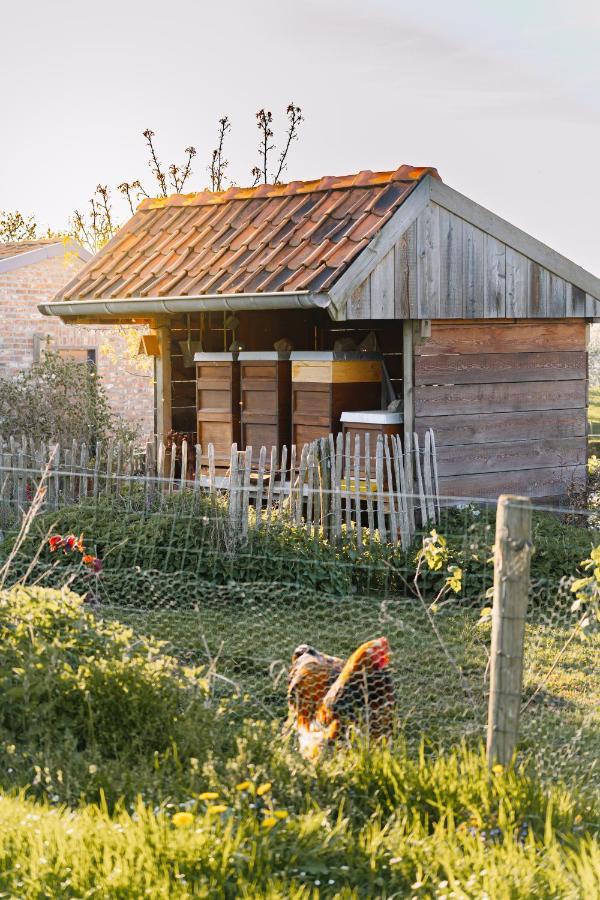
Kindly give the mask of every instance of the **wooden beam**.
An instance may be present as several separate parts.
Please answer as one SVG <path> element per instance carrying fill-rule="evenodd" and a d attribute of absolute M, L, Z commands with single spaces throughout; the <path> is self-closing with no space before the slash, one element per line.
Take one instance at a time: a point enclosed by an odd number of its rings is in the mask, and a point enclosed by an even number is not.
<path fill-rule="evenodd" d="M 415 323 L 411 320 L 404 320 L 403 325 L 403 408 L 404 430 L 404 447 L 410 446 L 412 449 L 412 438 L 414 430 L 414 405 L 415 401 L 414 390 L 414 333 Z M 406 455 L 406 470 L 408 490 L 412 491 L 413 479 L 413 455 L 409 451 Z"/>
<path fill-rule="evenodd" d="M 172 427 L 171 370 L 171 328 L 162 324 L 157 330 L 159 346 L 159 355 L 156 360 L 155 397 L 157 440 L 166 441 L 166 436 Z"/>
<path fill-rule="evenodd" d="M 517 745 L 522 686 L 525 622 L 528 603 L 530 564 L 532 548 L 532 515 L 531 502 L 528 497 L 504 495 L 499 498 L 496 517 L 496 538 L 494 548 L 494 577 L 491 650 L 490 655 L 490 686 L 487 739 L 487 757 L 490 768 L 496 763 L 507 767 L 511 762 Z"/>

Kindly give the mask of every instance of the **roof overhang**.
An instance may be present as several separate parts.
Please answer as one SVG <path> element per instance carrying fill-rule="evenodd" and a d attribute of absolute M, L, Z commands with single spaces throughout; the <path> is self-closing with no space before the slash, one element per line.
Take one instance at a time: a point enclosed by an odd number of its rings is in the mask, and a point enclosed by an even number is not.
<path fill-rule="evenodd" d="M 43 315 L 60 317 L 65 322 L 75 321 L 101 324 L 105 322 L 126 321 L 169 317 L 196 312 L 256 310 L 281 310 L 319 308 L 323 309 L 329 306 L 330 300 L 327 294 L 300 291 L 296 292 L 241 294 L 222 295 L 218 294 L 193 297 L 136 297 L 114 300 L 89 300 L 59 301 L 40 304 L 38 308 Z"/>
<path fill-rule="evenodd" d="M 93 254 L 70 239 L 66 241 L 59 240 L 16 255 L 0 259 L 0 274 L 11 271 L 52 258 L 68 255 L 75 256 L 85 262 L 92 258 Z"/>

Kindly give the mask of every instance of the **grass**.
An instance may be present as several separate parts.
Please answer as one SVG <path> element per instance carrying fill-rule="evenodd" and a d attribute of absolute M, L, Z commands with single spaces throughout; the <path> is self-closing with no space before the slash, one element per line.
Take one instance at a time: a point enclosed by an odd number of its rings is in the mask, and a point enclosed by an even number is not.
<path fill-rule="evenodd" d="M 167 800 L 156 810 L 139 801 L 110 815 L 100 804 L 71 810 L 28 801 L 21 796 L 0 798 L 0 889 L 7 897 L 186 897 L 351 898 L 368 897 L 469 898 L 593 898 L 600 894 L 600 847 L 593 831 L 599 808 L 557 786 L 544 793 L 533 780 L 517 772 L 488 772 L 483 757 L 459 748 L 432 761 L 407 755 L 400 743 L 391 750 L 357 748 L 341 752 L 315 770 L 302 763 L 267 727 L 247 725 L 240 733 L 237 756 L 205 773 L 204 789 L 212 794 L 207 800 L 195 791 L 183 804 Z M 179 827 L 174 817 L 179 810 L 188 813 Z M 271 785 L 258 797 L 257 785 Z"/>
<path fill-rule="evenodd" d="M 204 601 L 200 590 L 195 610 L 175 611 L 166 603 L 162 609 L 104 608 L 103 613 L 168 640 L 173 653 L 192 664 L 207 664 L 216 658 L 218 671 L 239 686 L 253 712 L 281 718 L 285 711 L 285 674 L 292 649 L 302 642 L 312 643 L 326 652 L 349 654 L 360 642 L 385 633 L 392 647 L 399 727 L 413 749 L 425 736 L 429 745 L 448 748 L 466 737 L 474 747 L 485 736 L 488 682 L 486 676 L 490 626 L 480 623 L 478 611 L 462 607 L 443 610 L 434 619 L 450 662 L 422 608 L 415 601 L 391 600 L 385 602 L 359 597 L 340 599 L 298 598 L 272 597 L 254 598 L 251 585 L 223 590 L 220 597 Z M 571 612 L 569 596 L 552 610 L 536 609 L 526 630 L 524 697 L 526 701 L 543 685 L 521 719 L 522 755 L 533 760 L 537 772 L 549 780 L 562 777 L 600 788 L 600 708 L 598 693 L 600 634 L 572 641 L 546 684 L 544 678 L 571 635 L 575 618 Z"/>
<path fill-rule="evenodd" d="M 600 387 L 590 387 L 589 393 L 588 417 L 591 427 L 591 431 L 592 435 L 600 435 Z"/>
<path fill-rule="evenodd" d="M 269 616 L 274 597 L 256 598 L 256 585 L 222 587 L 221 604 L 198 596 L 185 612 L 119 607 L 94 609 L 66 592 L 23 588 L 0 592 L 0 785 L 0 897 L 129 897 L 377 898 L 588 898 L 600 894 L 600 796 L 591 783 L 568 786 L 541 781 L 523 758 L 514 770 L 488 770 L 476 727 L 469 743 L 459 739 L 475 721 L 456 675 L 414 601 L 371 601 L 358 597 L 309 603 L 307 595 L 290 597 L 280 616 Z M 314 765 L 301 759 L 292 740 L 284 738 L 277 712 L 283 712 L 284 685 L 273 662 L 284 666 L 290 640 L 330 634 L 328 649 L 349 650 L 362 627 L 365 636 L 385 629 L 393 641 L 400 712 L 398 732 L 388 745 L 342 745 Z M 482 688 L 488 636 L 471 609 L 442 610 L 437 625 L 473 690 Z M 546 690 L 554 697 L 568 687 L 570 703 L 581 705 L 594 645 L 583 651 L 574 642 Z M 542 672 L 553 657 L 560 641 L 549 621 L 529 625 L 528 643 L 536 644 Z M 237 696 L 230 683 L 214 676 L 235 674 L 246 687 L 254 684 L 255 698 Z M 167 645 L 141 635 L 150 631 L 170 639 Z M 485 711 L 481 693 L 475 709 Z"/>

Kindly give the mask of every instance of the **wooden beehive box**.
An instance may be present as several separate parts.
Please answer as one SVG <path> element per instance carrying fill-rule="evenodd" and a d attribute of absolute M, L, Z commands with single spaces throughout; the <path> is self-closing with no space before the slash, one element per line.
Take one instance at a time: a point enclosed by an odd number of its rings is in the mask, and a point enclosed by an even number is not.
<path fill-rule="evenodd" d="M 343 411 L 341 418 L 345 447 L 347 435 L 350 435 L 350 443 L 352 459 L 354 457 L 357 435 L 359 439 L 361 466 L 360 473 L 363 477 L 365 473 L 366 447 L 365 434 L 369 434 L 369 455 L 371 477 L 375 476 L 376 468 L 375 464 L 377 443 L 379 435 L 388 436 L 402 435 L 403 414 L 399 412 L 392 412 L 385 410 L 369 410 L 367 411 Z M 384 473 L 387 480 L 387 472 L 384 466 Z"/>
<path fill-rule="evenodd" d="M 291 398 L 290 392 L 291 376 L 290 352 L 273 351 L 253 352 L 245 351 L 239 354 L 241 394 L 241 438 L 243 447 L 253 446 L 253 456 L 257 458 L 261 447 L 266 446 L 268 460 L 273 446 L 279 451 L 284 444 L 290 446 Z"/>
<path fill-rule="evenodd" d="M 292 441 L 297 447 L 332 433 L 336 435 L 341 429 L 340 417 L 343 411 L 376 408 L 381 405 L 381 355 L 376 353 L 324 351 L 308 352 L 295 351 L 291 354 L 292 366 Z"/>
<path fill-rule="evenodd" d="M 218 468 L 228 468 L 230 463 L 231 445 L 236 442 L 241 448 L 240 419 L 240 384 L 239 363 L 236 354 L 229 352 L 220 353 L 197 353 L 194 358 L 196 366 L 197 438 L 202 447 L 203 456 L 206 456 L 208 444 L 212 442 L 215 452 L 215 463 Z"/>

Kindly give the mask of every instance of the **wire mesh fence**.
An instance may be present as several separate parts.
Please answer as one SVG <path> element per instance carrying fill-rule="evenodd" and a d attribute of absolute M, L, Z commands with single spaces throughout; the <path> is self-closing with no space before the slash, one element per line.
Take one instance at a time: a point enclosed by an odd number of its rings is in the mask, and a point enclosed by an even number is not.
<path fill-rule="evenodd" d="M 347 736 L 355 728 L 402 734 L 416 753 L 424 741 L 427 752 L 461 742 L 478 743 L 485 739 L 490 675 L 490 592 L 494 576 L 495 503 L 435 497 L 437 522 L 418 521 L 410 545 L 389 541 L 391 509 L 365 549 L 358 546 L 356 520 L 343 523 L 334 540 L 318 522 L 308 529 L 277 507 L 272 509 L 267 528 L 264 507 L 255 508 L 242 529 L 231 518 L 231 483 L 220 491 L 197 485 L 173 493 L 159 480 L 139 481 L 130 490 L 112 493 L 100 476 L 98 495 L 34 512 L 22 541 L 17 543 L 18 498 L 13 496 L 1 547 L 4 585 L 25 580 L 32 585 L 70 588 L 85 598 L 85 607 L 104 620 L 116 621 L 165 642 L 165 649 L 184 664 L 200 664 L 212 673 L 211 690 L 217 698 L 237 697 L 241 715 L 275 720 L 297 726 L 308 708 L 308 731 L 314 741 Z M 572 584 L 581 563 L 600 540 L 595 517 L 591 513 L 534 508 L 532 575 L 526 626 L 518 755 L 546 779 L 576 780 L 592 790 L 600 788 L 600 646 L 597 631 L 581 628 L 582 611 L 573 608 Z M 359 504 L 354 513 L 367 522 L 368 510 Z M 36 480 L 27 466 L 27 482 Z"/>

